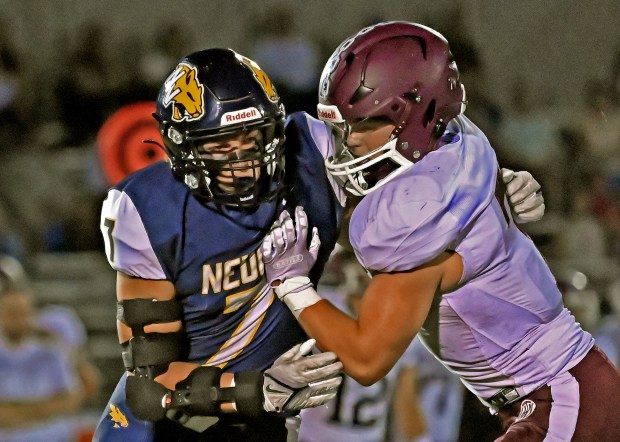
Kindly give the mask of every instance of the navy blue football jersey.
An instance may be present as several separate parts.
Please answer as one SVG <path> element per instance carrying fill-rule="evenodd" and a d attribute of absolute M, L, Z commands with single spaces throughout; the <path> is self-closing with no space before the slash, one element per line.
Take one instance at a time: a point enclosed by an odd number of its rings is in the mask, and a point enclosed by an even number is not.
<path fill-rule="evenodd" d="M 183 322 L 189 341 L 189 361 L 209 365 L 216 365 L 233 371 L 268 368 L 279 355 L 307 337 L 285 305 L 279 301 L 267 284 L 261 254 L 261 245 L 264 237 L 284 208 L 293 213 L 296 205 L 304 206 L 311 226 L 318 226 L 322 245 L 317 263 L 310 276 L 316 284 L 338 236 L 338 229 L 344 198 L 338 187 L 325 172 L 324 158 L 334 152 L 329 130 L 323 123 L 299 112 L 288 117 L 286 129 L 286 190 L 278 200 L 263 204 L 254 212 L 237 211 L 214 205 L 200 203 L 186 186 L 175 178 L 168 163 L 159 162 L 133 174 L 110 190 L 103 205 L 101 223 L 107 257 L 113 268 L 128 275 L 146 279 L 172 281 L 183 308 Z"/>

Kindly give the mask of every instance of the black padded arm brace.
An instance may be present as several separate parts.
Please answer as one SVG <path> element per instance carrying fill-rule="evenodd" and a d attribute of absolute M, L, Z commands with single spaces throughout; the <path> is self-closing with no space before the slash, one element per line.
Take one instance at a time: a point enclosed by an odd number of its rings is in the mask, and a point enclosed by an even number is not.
<path fill-rule="evenodd" d="M 234 377 L 235 382 L 233 387 L 224 388 L 220 387 L 220 378 L 223 371 L 217 367 L 201 366 L 192 371 L 188 377 L 177 384 L 174 392 L 170 392 L 165 401 L 170 409 L 178 410 L 191 415 L 209 416 L 222 414 L 220 407 L 220 403 L 234 403 L 237 413 L 251 416 L 257 416 L 264 411 L 263 373 L 251 371 L 236 373 Z"/>
<path fill-rule="evenodd" d="M 143 326 L 151 324 L 173 322 L 182 319 L 182 306 L 177 300 L 159 301 L 147 299 L 131 299 L 117 302 L 117 313 L 116 318 L 127 325 L 132 329 L 134 336 L 144 333 Z"/>
<path fill-rule="evenodd" d="M 180 320 L 182 316 L 182 306 L 177 300 L 159 301 L 148 299 L 131 299 L 117 302 L 117 319 L 131 328 L 133 337 L 129 341 L 122 344 L 123 348 L 122 356 L 125 368 L 129 371 L 135 371 L 135 375 L 153 378 L 166 371 L 169 363 L 182 358 L 186 350 L 185 333 L 181 331 L 166 333 L 147 333 L 143 330 L 146 325 L 172 322 Z"/>

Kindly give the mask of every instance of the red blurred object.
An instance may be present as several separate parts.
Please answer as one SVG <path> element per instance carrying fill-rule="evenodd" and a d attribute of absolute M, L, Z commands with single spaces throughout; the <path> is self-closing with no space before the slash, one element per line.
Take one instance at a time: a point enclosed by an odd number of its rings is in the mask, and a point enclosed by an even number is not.
<path fill-rule="evenodd" d="M 152 115 L 156 109 L 155 102 L 137 102 L 123 107 L 110 116 L 102 126 L 97 135 L 97 145 L 101 167 L 109 184 L 114 185 L 130 174 L 167 157 L 163 149 L 152 143 L 146 143 L 145 140 L 152 140 L 164 145 L 156 122 Z"/>

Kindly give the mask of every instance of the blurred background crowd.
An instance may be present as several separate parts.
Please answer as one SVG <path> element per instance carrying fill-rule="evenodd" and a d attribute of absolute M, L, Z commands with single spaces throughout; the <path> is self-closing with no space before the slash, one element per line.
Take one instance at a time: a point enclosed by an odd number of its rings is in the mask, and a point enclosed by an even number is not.
<path fill-rule="evenodd" d="M 247 1 L 155 1 L 0 0 L 0 317 L 0 441 L 4 430 L 13 426 L 35 427 L 59 416 L 88 441 L 88 431 L 103 408 L 123 368 L 115 328 L 114 274 L 105 261 L 99 223 L 100 204 L 113 179 L 103 166 L 106 161 L 99 130 L 112 114 L 127 104 L 154 101 L 160 85 L 179 59 L 191 51 L 214 46 L 230 47 L 258 62 L 277 87 L 288 111 L 305 110 L 315 116 L 316 94 L 321 68 L 337 44 L 363 26 L 383 20 L 410 20 L 430 25 L 448 37 L 463 78 L 469 102 L 466 115 L 485 131 L 496 149 L 501 166 L 531 171 L 542 185 L 548 209 L 544 220 L 524 227 L 553 267 L 568 306 L 617 364 L 620 351 L 620 169 L 620 2 L 613 0 L 571 0 L 500 2 L 489 0 L 381 1 L 360 0 L 293 2 L 283 0 Z M 477 425 L 478 419 L 487 419 L 476 400 L 463 396 L 461 440 L 488 440 L 494 424 Z M 324 284 L 343 292 L 341 260 L 335 259 Z M 119 147 L 114 162 L 122 168 L 140 161 Z M 16 407 L 20 400 L 38 401 L 40 415 Z"/>

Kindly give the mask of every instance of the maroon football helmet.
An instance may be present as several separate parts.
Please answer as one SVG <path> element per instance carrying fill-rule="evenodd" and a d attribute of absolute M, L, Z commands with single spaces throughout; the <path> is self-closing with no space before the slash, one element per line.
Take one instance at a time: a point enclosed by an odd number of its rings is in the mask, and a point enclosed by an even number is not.
<path fill-rule="evenodd" d="M 364 178 L 368 168 L 382 162 L 391 162 L 395 166 L 390 174 L 378 183 L 383 184 L 423 157 L 435 148 L 449 121 L 465 110 L 465 90 L 459 79 L 459 72 L 451 54 L 448 42 L 441 34 L 425 26 L 407 22 L 386 22 L 365 28 L 342 43 L 328 60 L 321 77 L 319 95 L 318 116 L 323 120 L 345 128 L 351 125 L 370 118 L 387 119 L 396 126 L 388 143 L 363 157 L 357 157 L 342 146 L 337 154 L 326 161 L 327 168 L 342 184 L 346 189 L 357 195 L 367 194 L 375 184 Z"/>

